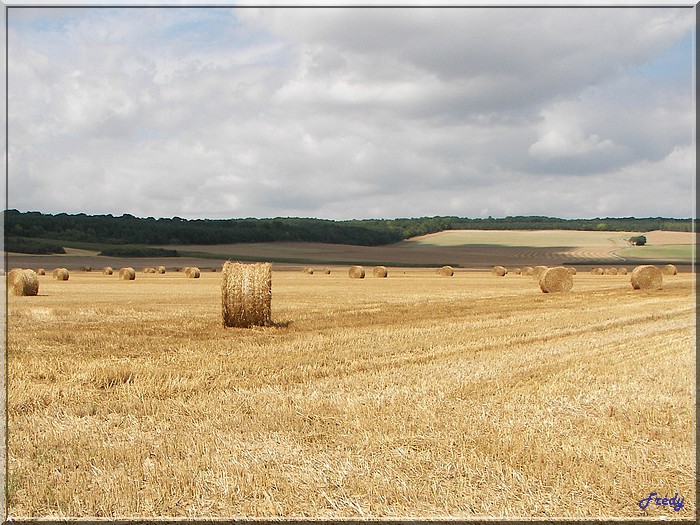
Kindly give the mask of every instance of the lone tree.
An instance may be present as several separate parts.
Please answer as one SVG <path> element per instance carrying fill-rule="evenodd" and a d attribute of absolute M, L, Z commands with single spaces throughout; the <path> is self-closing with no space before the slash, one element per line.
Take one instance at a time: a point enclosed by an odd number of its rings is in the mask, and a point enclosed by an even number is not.
<path fill-rule="evenodd" d="M 645 236 L 644 235 L 640 235 L 640 236 L 631 237 L 629 240 L 631 243 L 637 246 L 643 246 L 645 245 L 647 240 Z"/>

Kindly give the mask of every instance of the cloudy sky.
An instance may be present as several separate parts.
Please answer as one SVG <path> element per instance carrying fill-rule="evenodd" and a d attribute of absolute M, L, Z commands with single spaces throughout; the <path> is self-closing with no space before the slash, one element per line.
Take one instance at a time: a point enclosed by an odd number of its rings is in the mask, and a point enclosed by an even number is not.
<path fill-rule="evenodd" d="M 534 215 L 579 218 L 618 216 L 695 216 L 695 9 L 686 8 L 536 8 L 258 8 L 226 7 L 41 8 L 11 7 L 8 12 L 9 207 L 29 211 L 197 218 L 302 216 L 334 219 L 414 217 L 444 215 L 472 217 Z"/>

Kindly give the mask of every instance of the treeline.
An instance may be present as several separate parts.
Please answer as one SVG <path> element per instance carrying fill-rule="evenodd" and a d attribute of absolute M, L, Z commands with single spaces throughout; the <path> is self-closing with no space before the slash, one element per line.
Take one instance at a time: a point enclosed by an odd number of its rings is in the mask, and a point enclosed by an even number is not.
<path fill-rule="evenodd" d="M 499 218 L 475 219 L 456 217 L 433 217 L 402 219 L 378 219 L 337 221 L 307 218 L 234 219 L 218 220 L 203 219 L 187 220 L 177 217 L 156 219 L 152 217 L 140 218 L 127 214 L 122 215 L 50 214 L 4 210 L 4 224 L 6 251 L 14 243 L 31 239 L 44 239 L 119 245 L 189 245 L 289 241 L 297 241 L 374 246 L 390 244 L 412 237 L 452 229 L 513 230 L 549 230 L 554 229 L 645 232 L 655 230 L 692 231 L 692 219 L 646 218 L 560 219 L 551 217 L 523 216 Z"/>

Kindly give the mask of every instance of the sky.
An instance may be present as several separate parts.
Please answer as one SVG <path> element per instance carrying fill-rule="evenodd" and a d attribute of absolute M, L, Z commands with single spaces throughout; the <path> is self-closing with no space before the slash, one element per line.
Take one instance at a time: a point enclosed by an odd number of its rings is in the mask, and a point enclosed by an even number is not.
<path fill-rule="evenodd" d="M 435 216 L 486 217 L 541 215 L 565 218 L 695 216 L 695 9 L 679 7 L 482 7 L 296 8 L 224 5 L 220 7 L 130 7 L 28 8 L 16 2 L 8 10 L 8 173 L 7 207 L 27 211 L 195 218 L 314 217 L 335 220 Z"/>

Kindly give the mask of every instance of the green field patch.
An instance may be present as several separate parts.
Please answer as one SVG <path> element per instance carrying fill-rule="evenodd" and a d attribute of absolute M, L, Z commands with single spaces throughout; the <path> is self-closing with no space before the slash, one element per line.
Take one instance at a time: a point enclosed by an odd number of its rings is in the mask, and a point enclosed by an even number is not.
<path fill-rule="evenodd" d="M 691 262 L 693 258 L 694 245 L 684 244 L 686 245 L 670 245 L 654 246 L 650 245 L 642 246 L 636 246 L 616 251 L 616 254 L 628 260 L 660 260 L 686 262 Z"/>

